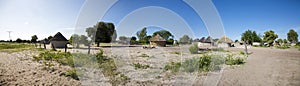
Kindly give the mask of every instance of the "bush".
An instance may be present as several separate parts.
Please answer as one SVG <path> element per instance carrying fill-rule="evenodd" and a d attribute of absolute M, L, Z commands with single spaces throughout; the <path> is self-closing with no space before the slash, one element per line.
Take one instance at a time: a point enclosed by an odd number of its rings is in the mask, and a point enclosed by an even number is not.
<path fill-rule="evenodd" d="M 193 45 L 189 47 L 189 50 L 191 54 L 197 54 L 198 52 L 198 46 L 195 44 L 193 44 Z"/>
<path fill-rule="evenodd" d="M 79 80 L 79 78 L 77 74 L 75 69 L 71 69 L 73 70 L 68 70 L 66 74 L 67 77 L 70 77 L 76 80 Z"/>
<path fill-rule="evenodd" d="M 290 46 L 285 44 L 284 45 L 278 46 L 276 46 L 276 48 L 281 49 L 286 49 L 290 48 Z"/>
<path fill-rule="evenodd" d="M 136 70 L 139 69 L 146 69 L 151 67 L 147 64 L 134 63 L 132 65 L 134 66 Z"/>
<path fill-rule="evenodd" d="M 172 63 L 168 64 L 164 67 L 164 71 L 168 71 L 169 70 L 173 73 L 175 73 L 179 71 L 181 64 L 180 62 L 175 62 L 177 63 L 174 62 L 170 62 Z"/>
<path fill-rule="evenodd" d="M 231 54 L 227 55 L 227 56 L 225 60 L 225 63 L 228 65 L 237 65 L 244 64 L 245 63 L 243 58 L 237 57 L 239 58 L 233 58 L 233 56 L 234 55 Z"/>
<path fill-rule="evenodd" d="M 241 55 L 245 55 L 245 52 L 241 51 L 240 52 Z"/>
<path fill-rule="evenodd" d="M 181 62 L 175 62 L 177 63 L 172 62 L 169 64 L 168 64 L 164 67 L 164 71 L 168 71 L 169 70 L 174 73 L 178 72 L 180 68 L 181 67 L 182 67 L 182 71 L 187 72 L 199 72 L 203 71 L 204 72 L 216 70 L 220 70 L 221 68 L 220 66 L 224 63 L 223 58 L 224 57 L 209 55 L 205 55 L 201 57 L 195 57 L 190 59 L 186 59 L 184 62 L 180 63 Z"/>

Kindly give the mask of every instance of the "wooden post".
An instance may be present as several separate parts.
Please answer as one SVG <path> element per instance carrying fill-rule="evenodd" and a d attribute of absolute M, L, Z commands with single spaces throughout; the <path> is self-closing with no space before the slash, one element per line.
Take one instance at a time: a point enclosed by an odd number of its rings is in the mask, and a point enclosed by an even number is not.
<path fill-rule="evenodd" d="M 246 55 L 248 56 L 247 44 L 245 40 L 244 42 L 245 50 Z"/>

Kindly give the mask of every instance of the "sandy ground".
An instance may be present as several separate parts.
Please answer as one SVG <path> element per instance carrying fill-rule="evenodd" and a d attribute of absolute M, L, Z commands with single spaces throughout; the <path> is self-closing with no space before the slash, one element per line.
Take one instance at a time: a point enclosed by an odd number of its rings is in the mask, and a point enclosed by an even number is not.
<path fill-rule="evenodd" d="M 43 68 L 42 64 L 35 61 L 32 61 L 32 56 L 38 53 L 35 51 L 23 51 L 21 52 L 14 53 L 8 54 L 10 53 L 4 53 L 0 52 L 0 86 L 4 86 L 9 85 L 7 86 L 16 85 L 26 86 L 41 85 L 48 85 L 46 86 L 53 85 L 80 85 L 80 82 L 69 77 L 65 77 L 64 75 L 66 71 L 67 70 L 71 68 L 64 66 L 57 67 L 59 66 L 52 67 L 54 68 L 50 70 L 45 70 L 41 69 Z"/>
<path fill-rule="evenodd" d="M 260 48 L 253 48 L 249 49 L 252 54 L 249 56 L 247 62 L 243 65 L 239 67 L 232 67 L 228 68 L 224 71 L 221 79 L 218 85 L 221 86 L 299 86 L 300 84 L 300 51 L 299 51 L 295 49 L 288 49 L 284 50 L 282 49 Z M 243 49 L 241 49 L 228 49 L 231 51 L 239 51 Z"/>
<path fill-rule="evenodd" d="M 300 86 L 300 51 L 293 49 L 288 49 L 284 50 L 280 49 L 260 48 L 251 48 L 249 49 L 252 54 L 248 57 L 246 63 L 240 66 L 225 66 L 225 69 L 220 72 L 216 73 L 213 72 L 206 75 L 193 74 L 187 73 L 179 73 L 179 74 L 170 76 L 169 72 L 163 72 L 162 69 L 166 63 L 173 61 L 174 62 L 179 62 L 198 55 L 191 55 L 188 50 L 188 46 L 184 46 L 180 47 L 171 47 L 151 49 L 142 49 L 141 47 L 103 48 L 107 56 L 114 58 L 119 72 L 121 72 L 132 79 L 125 85 L 132 86 L 137 86 L 135 85 L 143 86 L 164 85 L 187 86 L 193 85 L 198 86 L 206 85 L 209 86 L 215 85 L 224 86 L 283 86 L 289 85 L 294 86 Z M 37 52 L 31 51 L 24 51 L 10 54 L 8 53 L 0 53 L 0 86 L 3 85 L 97 85 L 108 86 L 110 85 L 105 77 L 99 73 L 101 70 L 89 70 L 86 75 L 91 77 L 89 78 L 82 78 L 78 81 L 71 78 L 63 76 L 66 70 L 71 68 L 64 66 L 55 66 L 53 70 L 42 70 L 42 64 L 31 60 L 33 55 L 37 54 Z M 140 69 L 136 70 L 131 64 L 137 62 L 144 64 L 148 64 L 152 67 L 148 69 Z M 232 52 L 237 53 L 244 50 L 241 48 L 228 48 L 228 50 Z M 145 54 L 150 56 L 146 58 L 138 56 Z M 79 50 L 69 50 L 72 52 L 82 52 Z M 180 52 L 180 54 L 174 54 L 174 52 Z M 93 53 L 98 52 L 94 50 Z"/>

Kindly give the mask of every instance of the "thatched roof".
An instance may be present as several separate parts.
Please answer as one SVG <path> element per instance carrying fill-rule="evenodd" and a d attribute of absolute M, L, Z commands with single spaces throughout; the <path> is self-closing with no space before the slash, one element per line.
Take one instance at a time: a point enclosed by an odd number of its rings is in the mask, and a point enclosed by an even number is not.
<path fill-rule="evenodd" d="M 167 41 L 158 34 L 157 35 L 156 35 L 153 37 L 148 40 L 150 41 Z"/>
<path fill-rule="evenodd" d="M 51 41 L 68 41 L 59 31 L 58 33 L 54 35 L 54 37 L 49 40 Z"/>
<path fill-rule="evenodd" d="M 233 42 L 229 37 L 225 36 L 224 36 L 220 38 L 218 42 L 221 43 L 233 43 Z"/>
<path fill-rule="evenodd" d="M 213 41 L 213 40 L 209 35 L 205 41 L 205 43 L 212 43 Z"/>
<path fill-rule="evenodd" d="M 205 43 L 204 42 L 206 41 L 205 37 L 202 37 L 199 42 Z"/>

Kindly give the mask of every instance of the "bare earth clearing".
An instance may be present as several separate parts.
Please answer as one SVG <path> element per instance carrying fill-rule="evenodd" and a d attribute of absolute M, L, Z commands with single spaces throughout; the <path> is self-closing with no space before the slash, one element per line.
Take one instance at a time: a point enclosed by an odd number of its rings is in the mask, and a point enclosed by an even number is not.
<path fill-rule="evenodd" d="M 182 61 L 182 60 L 196 56 L 198 56 L 189 54 L 187 45 L 182 47 L 171 47 L 152 49 L 143 49 L 139 47 L 105 48 L 104 49 L 106 55 L 110 57 L 114 58 L 119 71 L 123 73 L 131 79 L 126 85 L 174 85 L 196 85 L 198 86 L 203 84 L 207 78 L 205 75 L 182 73 L 177 74 L 179 75 L 171 75 L 167 72 L 163 72 L 162 69 L 166 63 L 173 61 L 174 62 Z M 285 85 L 300 86 L 300 51 L 293 49 L 287 49 L 283 50 L 281 49 L 259 48 L 249 48 L 251 54 L 246 61 L 246 63 L 240 66 L 226 66 L 220 77 L 220 80 L 212 81 L 212 83 L 216 83 L 220 86 L 272 86 L 277 85 L 281 86 Z M 95 73 L 96 69 L 86 76 L 91 76 L 92 79 L 80 78 L 80 81 L 72 79 L 72 78 L 63 76 L 66 70 L 71 69 L 66 66 L 55 66 L 54 70 L 42 70 L 42 64 L 32 60 L 32 56 L 38 53 L 35 51 L 21 51 L 23 52 L 11 53 L 0 53 L 0 85 L 96 85 L 94 84 L 103 85 L 110 85 L 101 73 Z M 149 64 L 151 68 L 145 69 L 136 69 L 131 64 L 137 62 L 144 64 Z M 228 48 L 228 50 L 234 53 L 238 53 L 244 49 L 240 48 Z M 71 50 L 71 52 L 76 52 L 81 50 Z"/>
<path fill-rule="evenodd" d="M 223 86 L 299 86 L 300 84 L 300 53 L 298 50 L 294 49 L 287 49 L 285 50 L 281 49 L 259 48 L 251 48 L 250 51 L 252 53 L 248 58 L 247 62 L 242 66 L 241 67 L 233 68 L 226 69 L 223 73 L 223 75 L 218 85 Z M 231 51 L 237 51 L 237 49 L 228 49 Z"/>

